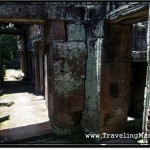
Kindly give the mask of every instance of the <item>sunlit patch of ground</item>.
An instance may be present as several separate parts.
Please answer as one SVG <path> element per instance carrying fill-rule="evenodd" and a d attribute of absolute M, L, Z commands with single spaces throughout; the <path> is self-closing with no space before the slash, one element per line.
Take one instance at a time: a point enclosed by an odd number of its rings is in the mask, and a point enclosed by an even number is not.
<path fill-rule="evenodd" d="M 18 70 L 14 69 L 6 69 L 6 73 L 4 79 L 6 81 L 18 81 L 22 80 L 22 79 L 24 75 L 24 74 L 21 69 L 16 69 Z"/>
<path fill-rule="evenodd" d="M 14 81 L 18 80 L 13 76 L 18 76 L 16 75 L 21 74 L 21 70 L 17 70 L 9 69 L 10 70 L 6 70 L 6 76 L 7 80 L 5 80 L 5 84 L 4 93 L 1 97 L 0 95 L 0 101 L 12 101 L 15 103 L 10 106 L 0 106 L 0 117 L 9 115 L 10 116 L 8 120 L 1 122 L 0 123 L 0 138 L 2 138 L 1 135 L 5 132 L 1 132 L 10 129 L 16 129 L 22 127 L 27 127 L 29 128 L 24 128 L 25 130 L 21 132 L 28 132 L 26 131 L 28 129 L 33 131 L 28 131 L 29 134 L 33 132 L 44 131 L 43 126 L 45 127 L 45 125 L 46 125 L 46 130 L 50 127 L 48 113 L 48 111 L 44 97 L 45 96 L 39 95 L 35 95 L 34 92 L 34 87 L 29 85 L 19 84 L 23 81 L 13 82 Z M 14 132 L 9 132 L 10 134 L 14 134 L 14 138 L 15 136 L 15 131 L 19 132 L 16 130 L 11 130 Z M 11 87 L 10 84 L 7 85 L 7 81 L 12 81 Z M 47 124 L 44 125 L 40 126 L 40 124 L 45 123 Z M 24 133 L 20 133 L 23 135 L 28 134 Z M 32 126 L 31 130 L 29 127 Z M 38 123 L 39 125 L 39 127 L 38 128 Z M 18 134 L 19 136 L 18 132 L 16 135 Z"/>
<path fill-rule="evenodd" d="M 0 113 L 3 114 L 10 115 L 10 119 L 1 123 L 0 124 L 0 130 L 5 129 L 17 127 L 21 126 L 25 126 L 27 125 L 40 123 L 44 122 L 49 121 L 48 114 L 48 110 L 47 110 L 44 98 L 41 96 L 37 96 L 31 93 L 25 92 L 23 93 L 18 93 L 10 94 L 6 94 L 0 97 L 0 101 L 3 100 L 9 100 L 14 102 L 14 104 L 9 107 L 5 106 L 0 107 Z"/>

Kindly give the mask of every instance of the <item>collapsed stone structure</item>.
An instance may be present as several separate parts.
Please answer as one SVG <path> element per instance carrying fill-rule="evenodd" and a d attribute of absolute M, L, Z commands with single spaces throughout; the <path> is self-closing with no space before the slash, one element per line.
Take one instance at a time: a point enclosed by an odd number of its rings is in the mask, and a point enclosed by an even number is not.
<path fill-rule="evenodd" d="M 29 83 L 35 85 L 36 92 L 44 94 L 48 108 L 50 121 L 54 127 L 66 127 L 80 125 L 86 132 L 99 133 L 118 133 L 125 132 L 129 108 L 130 90 L 131 68 L 132 35 L 133 31 L 133 24 L 148 20 L 147 53 L 147 79 L 145 89 L 145 94 L 143 118 L 143 132 L 147 132 L 149 129 L 148 117 L 150 104 L 149 103 L 149 2 L 134 2 L 130 3 L 124 2 L 1 2 L 0 9 L 0 23 L 7 23 L 22 24 L 26 27 L 23 32 L 22 37 L 19 43 L 20 47 L 19 48 L 21 55 L 21 66 L 28 79 Z"/>

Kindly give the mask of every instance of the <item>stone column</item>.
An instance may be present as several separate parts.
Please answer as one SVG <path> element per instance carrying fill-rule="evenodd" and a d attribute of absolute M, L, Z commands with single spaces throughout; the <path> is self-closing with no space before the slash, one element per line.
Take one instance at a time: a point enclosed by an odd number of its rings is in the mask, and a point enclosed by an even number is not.
<path fill-rule="evenodd" d="M 131 65 L 131 61 L 132 39 L 132 25 L 109 24 L 106 24 L 104 31 L 104 35 L 102 53 L 101 75 L 100 99 L 99 112 L 99 132 L 113 133 L 117 133 L 124 132 L 126 129 L 126 125 L 128 114 L 129 97 L 130 89 L 130 83 Z"/>
<path fill-rule="evenodd" d="M 84 95 L 84 91 L 85 69 L 86 50 L 85 39 L 85 29 L 84 24 L 78 23 L 59 21 L 53 21 L 51 25 L 52 33 L 52 46 L 54 53 L 53 59 L 54 75 L 54 118 L 53 123 L 58 127 L 62 127 L 73 126 L 78 127 L 80 123 L 80 118 L 84 105 L 84 99 L 85 99 Z"/>
<path fill-rule="evenodd" d="M 119 133 L 125 130 L 125 124 L 127 120 L 128 110 L 129 93 L 130 73 L 130 65 L 132 34 L 132 26 L 128 25 L 111 24 L 107 24 L 103 22 L 101 22 L 96 25 L 95 29 L 89 27 L 87 35 L 87 39 L 88 57 L 86 63 L 86 70 L 85 93 L 85 104 L 83 113 L 82 118 L 82 126 L 86 132 L 102 133 Z M 92 35 L 91 30 L 95 30 L 95 35 Z"/>
<path fill-rule="evenodd" d="M 150 122 L 149 124 L 150 120 L 150 5 L 149 7 L 148 23 L 147 34 L 147 69 L 146 84 L 144 98 L 144 104 L 143 119 L 143 124 L 142 129 L 144 134 L 150 134 Z M 146 143 L 150 144 L 150 139 L 148 138 L 144 138 L 143 141 L 144 139 L 144 143 Z"/>
<path fill-rule="evenodd" d="M 32 72 L 31 76 L 33 76 L 31 78 L 33 86 L 34 84 L 35 86 L 35 64 L 33 63 L 35 63 L 34 59 L 35 55 L 34 57 L 34 52 L 31 52 L 31 60 L 32 58 L 31 64 L 31 68 L 29 68 L 33 70 L 30 72 Z"/>
<path fill-rule="evenodd" d="M 44 25 L 44 70 L 45 82 L 44 80 L 45 86 L 44 84 L 45 88 L 45 98 L 48 110 L 48 113 L 51 123 L 53 119 L 54 110 L 53 99 L 53 93 L 52 91 L 53 87 L 52 83 L 53 84 L 52 72 L 53 72 L 52 68 L 53 64 L 52 66 L 53 58 L 52 60 L 53 56 L 53 52 L 51 48 L 51 37 L 50 26 L 50 22 L 51 21 L 47 20 Z"/>
<path fill-rule="evenodd" d="M 24 51 L 20 51 L 21 59 L 20 63 L 21 69 L 24 74 L 26 73 L 26 65 L 25 52 Z"/>
<path fill-rule="evenodd" d="M 82 127 L 85 131 L 86 132 L 98 133 L 98 125 L 99 115 L 98 108 L 100 101 L 100 86 L 101 64 L 101 54 L 103 47 L 103 34 L 104 30 L 103 27 L 103 23 L 101 23 L 96 26 L 95 37 L 93 35 L 93 28 L 95 28 L 91 25 L 86 25 L 86 34 L 87 52 L 87 56 L 85 68 L 85 75 L 86 73 L 85 80 L 85 97 L 84 108 L 82 113 L 81 124 Z"/>
<path fill-rule="evenodd" d="M 35 90 L 37 94 L 40 93 L 40 76 L 39 63 L 39 54 L 38 50 L 39 52 L 38 46 L 40 46 L 36 43 L 34 43 L 34 57 L 35 71 Z"/>
<path fill-rule="evenodd" d="M 40 93 L 43 94 L 44 94 L 44 66 L 43 65 L 44 61 L 43 56 L 44 58 L 43 53 L 43 43 L 39 42 L 39 62 L 40 76 Z"/>

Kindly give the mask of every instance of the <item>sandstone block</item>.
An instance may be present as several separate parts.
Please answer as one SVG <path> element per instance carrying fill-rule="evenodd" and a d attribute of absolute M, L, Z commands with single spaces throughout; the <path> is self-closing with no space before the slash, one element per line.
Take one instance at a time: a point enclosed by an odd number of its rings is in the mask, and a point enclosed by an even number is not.
<path fill-rule="evenodd" d="M 78 24 L 69 24 L 68 23 L 67 28 L 68 41 L 84 41 L 85 39 L 85 30 L 84 25 Z"/>
<path fill-rule="evenodd" d="M 51 24 L 51 36 L 53 40 L 65 40 L 66 38 L 65 28 L 64 21 L 52 21 Z"/>

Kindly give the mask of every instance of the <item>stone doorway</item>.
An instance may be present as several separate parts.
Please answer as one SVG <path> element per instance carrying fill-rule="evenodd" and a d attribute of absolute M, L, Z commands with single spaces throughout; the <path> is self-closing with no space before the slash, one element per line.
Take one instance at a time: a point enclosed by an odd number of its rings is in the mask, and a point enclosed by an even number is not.
<path fill-rule="evenodd" d="M 32 33 L 32 27 L 34 32 L 37 26 L 38 27 L 42 28 L 42 32 L 44 32 L 42 27 L 43 25 L 36 26 L 36 25 L 29 24 L 30 30 L 28 30 L 29 34 L 24 34 L 24 45 L 20 51 L 21 57 L 20 59 L 21 63 L 21 70 L 25 71 L 26 77 L 25 79 L 17 79 L 17 76 L 15 76 L 13 81 L 11 80 L 4 81 L 4 92 L 0 99 L 2 105 L 0 111 L 2 121 L 0 124 L 0 143 L 9 143 L 9 141 L 35 136 L 49 132 L 50 132 L 51 126 L 49 120 L 49 112 L 45 98 L 45 85 L 44 83 L 46 70 L 44 68 L 44 34 L 43 36 L 43 40 L 39 40 L 35 34 L 39 34 L 39 32 Z M 33 39 L 33 45 L 37 45 L 32 49 L 32 43 L 29 42 Z M 12 70 L 5 70 L 7 75 L 9 71 L 12 75 Z M 15 69 L 15 75 L 18 73 Z M 30 130 L 33 132 L 28 132 Z"/>

